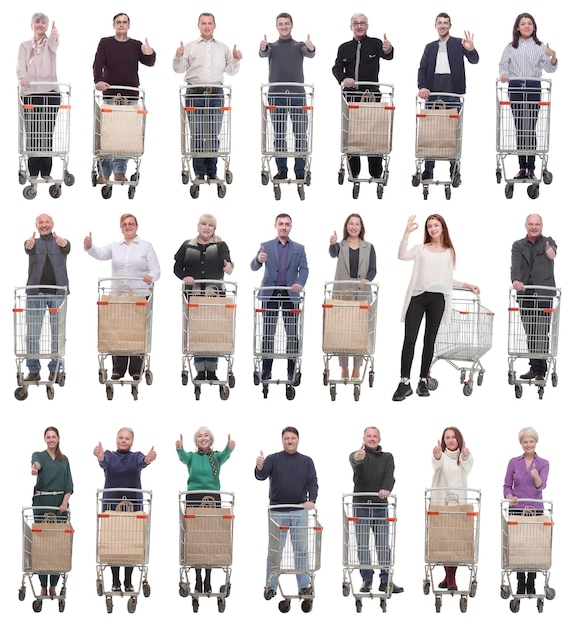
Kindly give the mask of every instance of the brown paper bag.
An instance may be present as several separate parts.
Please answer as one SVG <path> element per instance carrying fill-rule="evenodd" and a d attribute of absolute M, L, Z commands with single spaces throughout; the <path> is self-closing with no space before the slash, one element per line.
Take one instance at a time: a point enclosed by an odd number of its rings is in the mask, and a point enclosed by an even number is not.
<path fill-rule="evenodd" d="M 142 354 L 147 352 L 146 337 L 146 325 L 148 310 L 148 302 L 145 296 L 122 295 L 116 296 L 104 295 L 98 303 L 98 352 L 114 354 Z"/>
<path fill-rule="evenodd" d="M 187 312 L 188 319 L 187 328 L 187 351 L 192 354 L 203 355 L 231 355 L 234 351 L 234 330 L 235 310 L 234 297 L 190 296 L 186 299 L 188 303 Z"/>
<path fill-rule="evenodd" d="M 96 116 L 97 121 L 95 132 L 95 154 L 106 156 L 141 156 L 143 152 L 145 116 L 146 112 L 136 104 L 128 104 L 126 97 L 114 98 L 114 103 L 104 103 L 97 109 Z"/>
<path fill-rule="evenodd" d="M 29 559 L 24 559 L 29 562 L 25 564 L 31 572 L 48 572 L 65 573 L 71 571 L 72 547 L 73 530 L 70 522 L 61 522 L 48 514 L 45 522 L 36 522 L 26 528 L 24 553 L 29 550 Z"/>
<path fill-rule="evenodd" d="M 185 565 L 202 566 L 230 566 L 232 562 L 232 517 L 230 508 L 219 508 L 209 505 L 205 498 L 200 507 L 187 507 L 185 514 L 185 546 L 184 553 Z M 216 504 L 213 500 L 210 504 Z"/>
<path fill-rule="evenodd" d="M 418 158 L 429 158 L 456 159 L 458 155 L 457 145 L 458 131 L 460 119 L 459 114 L 456 108 L 446 108 L 444 102 L 436 99 L 431 108 L 426 108 L 418 114 L 416 156 Z"/>
<path fill-rule="evenodd" d="M 474 506 L 470 504 L 430 504 L 427 513 L 427 524 L 426 561 L 433 563 L 475 563 L 475 527 L 476 515 L 468 515 L 474 512 Z"/>
<path fill-rule="evenodd" d="M 510 569 L 528 568 L 533 569 L 550 569 L 551 565 L 552 541 L 552 523 L 548 516 L 525 514 L 521 515 L 509 515 L 507 522 L 507 531 L 508 543 L 506 552 L 503 556 L 503 567 Z"/>
<path fill-rule="evenodd" d="M 147 548 L 148 514 L 143 511 L 133 511 L 133 503 L 127 501 L 118 504 L 115 510 L 104 511 L 98 515 L 99 522 L 97 550 L 97 560 L 100 564 L 129 566 L 147 564 Z"/>
<path fill-rule="evenodd" d="M 375 94 L 367 92 L 363 94 L 360 102 L 348 102 L 348 119 L 347 152 L 351 153 L 374 154 L 385 154 L 390 152 L 391 142 L 391 119 L 392 111 L 387 102 L 375 102 Z"/>
<path fill-rule="evenodd" d="M 322 348 L 324 353 L 343 354 L 369 354 L 369 315 L 370 307 L 366 300 L 355 300 L 327 299 L 323 306 L 323 344 Z"/>

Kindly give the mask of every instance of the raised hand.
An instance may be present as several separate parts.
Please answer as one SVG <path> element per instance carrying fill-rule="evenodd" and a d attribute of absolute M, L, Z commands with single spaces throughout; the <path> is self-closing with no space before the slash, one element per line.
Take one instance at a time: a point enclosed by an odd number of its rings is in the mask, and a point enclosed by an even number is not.
<path fill-rule="evenodd" d="M 462 40 L 462 44 L 465 49 L 469 51 L 475 50 L 474 49 L 474 34 L 469 31 L 464 31 L 464 37 Z"/>
<path fill-rule="evenodd" d="M 267 254 L 264 249 L 264 246 L 261 246 L 261 248 L 257 258 L 258 262 L 262 264 L 266 262 L 267 258 Z"/>
<path fill-rule="evenodd" d="M 92 246 L 92 235 L 91 230 L 88 235 L 84 239 L 84 248 L 86 249 L 90 249 Z"/>
<path fill-rule="evenodd" d="M 59 35 L 58 31 L 55 24 L 55 20 L 54 22 L 53 20 L 52 25 L 50 36 L 57 39 Z"/>
<path fill-rule="evenodd" d="M 36 476 L 39 472 L 41 469 L 41 464 L 37 462 L 34 462 L 32 465 L 31 470 L 31 474 L 34 476 Z"/>
<path fill-rule="evenodd" d="M 442 447 L 441 442 L 439 439 L 436 446 L 433 449 L 433 455 L 436 460 L 440 460 L 442 453 Z"/>
<path fill-rule="evenodd" d="M 265 458 L 263 451 L 261 450 L 259 455 L 256 460 L 256 466 L 257 470 L 262 470 L 264 464 Z"/>
<path fill-rule="evenodd" d="M 155 451 L 154 446 L 152 446 L 150 450 L 146 456 L 144 460 L 148 465 L 156 459 L 157 455 Z"/>
<path fill-rule="evenodd" d="M 556 52 L 550 47 L 548 43 L 546 44 L 545 55 L 550 57 L 553 59 L 557 58 L 556 57 Z"/>
<path fill-rule="evenodd" d="M 147 56 L 153 54 L 153 48 L 150 46 L 147 38 L 145 38 L 145 42 L 142 44 L 141 49 L 142 53 Z"/>
<path fill-rule="evenodd" d="M 260 43 L 260 50 L 264 52 L 267 50 L 268 43 L 266 34 L 264 34 L 264 36 L 261 42 Z"/>
<path fill-rule="evenodd" d="M 223 265 L 223 270 L 225 274 L 231 274 L 233 270 L 233 264 L 227 260 L 225 259 L 224 258 Z"/>
<path fill-rule="evenodd" d="M 462 449 L 461 452 L 461 456 L 464 461 L 468 460 L 469 456 L 470 456 L 470 452 L 466 446 L 465 442 L 463 441 Z"/>
<path fill-rule="evenodd" d="M 35 238 L 36 232 L 34 231 L 30 238 L 26 240 L 25 245 L 26 250 L 31 250 L 34 248 L 35 244 Z"/>
<path fill-rule="evenodd" d="M 99 461 L 103 461 L 105 457 L 104 449 L 101 443 L 102 442 L 98 442 L 93 451 L 93 455 L 97 457 Z"/>
<path fill-rule="evenodd" d="M 176 450 L 182 450 L 183 448 L 183 436 L 184 435 L 180 434 L 180 437 L 177 441 L 176 439 L 175 446 Z"/>
<path fill-rule="evenodd" d="M 234 44 L 233 50 L 232 53 L 233 58 L 238 61 L 242 59 L 242 53 L 238 50 L 236 45 Z"/>
<path fill-rule="evenodd" d="M 335 245 L 337 242 L 337 236 L 336 231 L 333 231 L 333 235 L 330 238 L 330 245 Z"/>
<path fill-rule="evenodd" d="M 234 450 L 236 445 L 235 441 L 231 439 L 231 435 L 229 434 L 228 433 L 227 445 L 229 448 L 229 449 L 233 451 Z"/>
<path fill-rule="evenodd" d="M 533 461 L 530 472 L 531 476 L 535 479 L 540 478 L 537 470 L 535 467 L 535 462 Z"/>
<path fill-rule="evenodd" d="M 309 51 L 312 52 L 315 50 L 315 47 L 311 39 L 310 34 L 308 34 L 307 37 L 306 42 L 306 46 Z"/>
<path fill-rule="evenodd" d="M 411 215 L 408 219 L 407 225 L 405 230 L 405 234 L 406 238 L 413 232 L 418 229 L 419 225 L 418 224 L 415 220 L 416 219 L 416 215 Z"/>
<path fill-rule="evenodd" d="M 360 461 L 364 460 L 364 459 L 366 455 L 365 448 L 365 444 L 363 443 L 360 448 L 356 451 L 354 456 L 355 460 Z"/>
<path fill-rule="evenodd" d="M 175 56 L 178 57 L 180 57 L 184 55 L 184 51 L 185 49 L 183 41 L 180 41 L 180 45 L 176 50 Z"/>
<path fill-rule="evenodd" d="M 384 52 L 389 52 L 392 46 L 391 42 L 387 39 L 386 32 L 383 37 L 383 45 L 382 47 Z"/>
<path fill-rule="evenodd" d="M 552 248 L 548 240 L 546 241 L 545 252 L 546 256 L 550 259 L 554 259 L 556 255 L 556 251 Z"/>
<path fill-rule="evenodd" d="M 65 247 L 67 244 L 67 240 L 64 238 L 59 236 L 53 231 L 52 233 L 56 242 L 59 247 Z"/>

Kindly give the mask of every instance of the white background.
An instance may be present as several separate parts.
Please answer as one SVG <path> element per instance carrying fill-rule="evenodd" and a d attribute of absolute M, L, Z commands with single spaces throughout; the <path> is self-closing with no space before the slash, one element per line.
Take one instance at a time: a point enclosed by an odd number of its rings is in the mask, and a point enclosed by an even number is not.
<path fill-rule="evenodd" d="M 422 595 L 424 531 L 423 494 L 431 479 L 431 451 L 446 425 L 458 425 L 476 459 L 469 485 L 483 490 L 477 598 L 469 600 L 468 623 L 481 623 L 492 614 L 514 620 L 535 616 L 535 602 L 523 602 L 520 615 L 513 616 L 499 596 L 500 570 L 499 502 L 508 458 L 522 452 L 516 437 L 521 426 L 533 425 L 541 435 L 537 451 L 552 465 L 545 497 L 555 500 L 556 522 L 552 580 L 558 596 L 536 620 L 548 624 L 567 610 L 570 559 L 567 524 L 573 510 L 567 481 L 572 430 L 568 409 L 568 369 L 559 367 L 560 384 L 540 401 L 534 389 L 526 388 L 520 401 L 507 383 L 506 347 L 510 244 L 524 235 L 525 215 L 536 210 L 544 217 L 544 231 L 559 243 L 555 277 L 564 290 L 560 351 L 563 358 L 572 351 L 569 267 L 573 259 L 566 239 L 572 226 L 568 163 L 561 138 L 572 130 L 566 88 L 571 69 L 565 30 L 558 9 L 493 3 L 474 4 L 413 2 L 382 5 L 365 0 L 360 7 L 334 1 L 328 11 L 314 3 L 276 5 L 213 3 L 205 6 L 168 0 L 158 5 L 132 2 L 86 10 L 68 1 L 11 7 L 5 37 L 4 96 L 0 103 L 5 148 L 2 153 L 4 234 L 1 256 L 4 279 L 0 310 L 4 357 L 0 372 L 4 405 L 4 452 L 0 461 L 8 490 L 2 524 L 5 546 L 0 584 L 6 595 L 6 613 L 32 620 L 30 593 L 22 605 L 17 600 L 20 571 L 20 507 L 30 503 L 34 481 L 30 474 L 30 453 L 44 447 L 42 433 L 49 424 L 60 428 L 62 450 L 69 456 L 76 488 L 70 502 L 76 532 L 66 611 L 59 617 L 56 604 L 45 603 L 41 619 L 73 624 L 86 615 L 105 616 L 105 603 L 95 592 L 95 489 L 103 485 L 103 474 L 91 452 L 98 441 L 113 450 L 116 430 L 127 424 L 136 431 L 134 448 L 146 452 L 154 444 L 159 458 L 143 475 L 143 487 L 153 490 L 153 518 L 149 578 L 153 595 L 140 601 L 134 619 L 187 618 L 192 600 L 178 597 L 177 493 L 186 486 L 186 469 L 177 459 L 173 444 L 181 432 L 188 449 L 195 431 L 203 423 L 214 429 L 219 450 L 230 432 L 238 446 L 222 472 L 222 488 L 236 493 L 235 553 L 231 595 L 224 616 L 259 615 L 265 620 L 279 617 L 275 601 L 264 603 L 267 484 L 255 482 L 253 471 L 256 455 L 280 450 L 280 430 L 290 423 L 300 428 L 300 451 L 313 457 L 319 476 L 318 512 L 324 528 L 323 563 L 316 579 L 316 600 L 311 615 L 304 617 L 296 605 L 280 620 L 345 618 L 358 621 L 352 600 L 341 595 L 341 494 L 353 489 L 348 454 L 360 445 L 363 429 L 372 423 L 382 429 L 382 447 L 395 455 L 398 514 L 395 579 L 406 591 L 390 601 L 388 619 L 434 616 L 434 598 Z M 411 243 L 422 241 L 422 225 L 432 211 L 445 216 L 457 251 L 457 278 L 480 285 L 484 304 L 495 312 L 493 347 L 483 360 L 487 375 L 470 398 L 463 397 L 457 372 L 441 361 L 432 372 L 441 384 L 431 398 L 390 402 L 398 380 L 403 328 L 398 319 L 412 266 L 395 257 L 408 215 L 417 213 L 421 226 Z M 110 266 L 90 258 L 82 249 L 83 237 L 91 230 L 96 246 L 120 238 L 119 216 L 128 210 L 138 215 L 140 236 L 153 242 L 164 272 L 156 288 L 152 358 L 153 386 L 140 386 L 140 401 L 134 402 L 127 388 L 118 388 L 111 403 L 97 377 L 96 322 L 97 277 L 110 275 Z M 539 23 L 539 37 L 556 49 L 560 61 L 553 88 L 550 166 L 555 180 L 532 202 L 521 185 L 510 202 L 495 179 L 495 84 L 501 51 L 509 41 L 517 11 L 532 10 Z M 204 387 L 200 402 L 194 401 L 193 386 L 181 386 L 180 284 L 172 272 L 173 255 L 183 241 L 195 235 L 199 214 L 212 211 L 219 221 L 217 233 L 229 244 L 239 287 L 235 368 L 237 384 L 227 403 L 220 400 L 217 390 Z M 183 78 L 173 73 L 170 63 L 178 45 L 197 36 L 196 19 L 201 10 L 214 11 L 218 38 L 244 52 L 239 74 L 226 81 L 233 89 L 231 184 L 223 201 L 206 185 L 195 202 L 180 181 L 178 90 Z M 131 36 L 148 40 L 157 52 L 156 66 L 139 70 L 149 114 L 140 185 L 132 202 L 118 186 L 108 202 L 91 186 L 92 124 L 92 61 L 100 37 L 113 35 L 112 15 L 122 9 L 131 16 Z M 340 235 L 347 214 L 359 211 L 378 256 L 379 308 L 375 385 L 354 402 L 351 388 L 341 388 L 334 403 L 322 383 L 321 308 L 324 281 L 334 278 L 335 264 L 326 251 L 333 229 Z M 367 13 L 372 37 L 386 34 L 395 47 L 395 60 L 381 63 L 380 79 L 395 85 L 396 114 L 390 179 L 382 201 L 377 201 L 374 186 L 362 186 L 359 200 L 352 201 L 350 183 L 338 187 L 340 92 L 331 70 L 339 44 L 351 38 L 348 19 L 355 10 Z M 70 168 L 77 182 L 54 201 L 42 185 L 35 200 L 26 201 L 17 182 L 16 54 L 19 42 L 30 37 L 29 19 L 35 10 L 46 12 L 59 28 L 58 78 L 72 84 L 72 126 Z M 32 389 L 25 403 L 14 400 L 15 370 L 12 354 L 12 288 L 26 283 L 27 261 L 22 242 L 32 234 L 36 216 L 44 211 L 54 216 L 55 232 L 71 240 L 65 387 L 49 403 L 42 388 Z M 260 185 L 260 85 L 267 80 L 267 62 L 257 56 L 261 36 L 275 39 L 275 15 L 282 10 L 293 13 L 295 39 L 304 40 L 309 32 L 317 48 L 316 58 L 304 60 L 306 81 L 315 85 L 313 180 L 302 203 L 294 188 L 283 187 L 283 200 L 275 202 L 271 188 Z M 293 216 L 293 239 L 306 245 L 310 269 L 306 300 L 303 380 L 292 403 L 286 400 L 283 388 L 271 387 L 267 401 L 252 381 L 252 291 L 263 277 L 248 268 L 262 241 L 273 238 L 275 214 L 285 211 Z M 440 11 L 451 13 L 454 37 L 472 30 L 481 63 L 468 66 L 461 185 L 446 203 L 442 188 L 432 188 L 427 202 L 413 186 L 416 74 L 424 45 L 435 38 L 434 17 Z M 446 597 L 441 616 L 452 624 L 459 616 L 458 602 Z M 218 615 L 215 600 L 201 600 L 199 617 Z M 110 621 L 126 620 L 125 601 L 117 601 Z M 363 614 L 378 616 L 378 602 L 365 602 Z M 508 158 L 509 176 L 515 173 L 515 158 Z M 418 373 L 418 352 L 412 374 Z"/>

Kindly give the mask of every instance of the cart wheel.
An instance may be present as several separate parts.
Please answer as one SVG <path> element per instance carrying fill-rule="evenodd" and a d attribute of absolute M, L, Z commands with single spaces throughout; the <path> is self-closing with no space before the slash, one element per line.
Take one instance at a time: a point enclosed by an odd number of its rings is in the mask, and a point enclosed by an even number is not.
<path fill-rule="evenodd" d="M 466 370 L 462 369 L 460 373 L 460 383 L 463 384 L 465 383 L 466 374 Z"/>
<path fill-rule="evenodd" d="M 342 583 L 342 593 L 344 597 L 348 597 L 350 594 L 350 585 L 347 583 Z"/>
<path fill-rule="evenodd" d="M 62 192 L 61 191 L 61 185 L 57 184 L 56 184 L 49 186 L 49 193 L 52 198 L 56 199 L 60 197 Z"/>
<path fill-rule="evenodd" d="M 357 199 L 359 195 L 360 189 L 360 184 L 356 182 L 353 185 L 352 195 L 353 199 Z"/>
<path fill-rule="evenodd" d="M 468 598 L 465 596 L 461 596 L 459 602 L 459 606 L 461 613 L 465 613 L 467 612 L 468 602 Z"/>
<path fill-rule="evenodd" d="M 523 390 L 522 389 L 522 385 L 515 385 L 515 396 L 518 400 L 519 399 L 522 397 Z"/>
<path fill-rule="evenodd" d="M 482 371 L 480 372 L 479 373 L 477 379 L 477 385 L 480 386 L 482 385 L 484 376 L 484 372 Z"/>
<path fill-rule="evenodd" d="M 500 169 L 497 169 L 496 172 L 496 178 L 497 184 L 500 184 L 502 179 L 502 173 Z"/>
<path fill-rule="evenodd" d="M 220 199 L 224 198 L 226 194 L 226 186 L 222 184 L 218 185 L 217 186 L 217 194 Z"/>
<path fill-rule="evenodd" d="M 256 371 L 254 371 L 253 376 L 253 382 L 255 386 L 258 386 L 260 383 L 260 377 L 258 372 Z"/>
<path fill-rule="evenodd" d="M 469 592 L 469 597 L 473 598 L 474 597 L 476 596 L 477 588 L 477 581 L 475 580 L 473 580 L 470 585 Z"/>
<path fill-rule="evenodd" d="M 380 201 L 381 200 L 383 196 L 384 188 L 383 184 L 379 183 L 378 182 L 376 191 L 377 197 Z"/>
<path fill-rule="evenodd" d="M 97 174 L 95 170 L 92 170 L 91 175 L 91 182 L 93 187 L 96 187 L 97 185 Z"/>
<path fill-rule="evenodd" d="M 183 185 L 187 185 L 188 184 L 190 179 L 189 176 L 188 172 L 184 171 L 182 171 L 181 176 L 181 181 Z"/>
<path fill-rule="evenodd" d="M 421 179 L 420 174 L 418 173 L 414 175 L 413 174 L 411 182 L 413 187 L 417 187 L 420 185 Z"/>
<path fill-rule="evenodd" d="M 286 399 L 290 401 L 294 399 L 296 394 L 295 388 L 291 385 L 286 385 Z"/>
<path fill-rule="evenodd" d="M 193 598 L 192 601 L 192 608 L 194 613 L 197 613 L 199 608 L 199 601 L 195 598 Z"/>
<path fill-rule="evenodd" d="M 440 613 L 442 605 L 442 600 L 440 596 L 435 596 L 435 609 L 436 613 Z"/>
<path fill-rule="evenodd" d="M 127 606 L 128 613 L 132 614 L 135 612 L 137 605 L 137 599 L 134 595 L 128 599 Z"/>
<path fill-rule="evenodd" d="M 72 174 L 66 171 L 64 174 L 63 180 L 65 185 L 68 186 L 73 186 L 75 183 L 75 176 Z"/>
<path fill-rule="evenodd" d="M 550 587 L 547 587 L 545 590 L 545 595 L 546 599 L 551 601 L 552 600 L 555 598 L 556 594 L 555 589 Z"/>
<path fill-rule="evenodd" d="M 423 199 L 426 200 L 428 199 L 429 190 L 428 185 L 423 185 Z"/>
<path fill-rule="evenodd" d="M 225 175 L 225 180 L 228 185 L 232 184 L 233 180 L 233 175 L 231 171 L 230 170 L 226 170 Z"/>
<path fill-rule="evenodd" d="M 557 387 L 558 383 L 558 374 L 555 372 L 554 371 L 551 375 L 551 381 L 552 387 Z"/>
<path fill-rule="evenodd" d="M 63 613 L 65 609 L 65 601 L 64 599 L 60 599 L 58 602 L 58 609 L 60 613 Z"/>
<path fill-rule="evenodd" d="M 184 598 L 189 596 L 190 590 L 190 588 L 189 583 L 180 582 L 179 585 L 179 595 Z"/>
<path fill-rule="evenodd" d="M 15 389 L 14 395 L 17 400 L 21 401 L 25 400 L 28 396 L 28 392 L 26 387 L 19 387 Z"/>
<path fill-rule="evenodd" d="M 538 598 L 537 601 L 537 609 L 539 613 L 542 613 L 544 608 L 544 601 L 542 598 Z"/>
<path fill-rule="evenodd" d="M 310 186 L 311 184 L 311 174 L 310 170 L 308 170 L 305 175 L 305 179 L 304 183 L 306 186 Z"/>
<path fill-rule="evenodd" d="M 462 388 L 463 394 L 466 398 L 472 395 L 473 387 L 473 382 L 469 380 Z"/>
<path fill-rule="evenodd" d="M 288 600 L 284 600 L 280 601 L 278 606 L 279 610 L 281 613 L 285 613 L 289 612 L 290 608 L 290 601 Z"/>
<path fill-rule="evenodd" d="M 262 171 L 261 174 L 261 182 L 263 186 L 268 185 L 269 181 L 269 175 L 266 171 Z"/>
<path fill-rule="evenodd" d="M 22 587 L 19 589 L 18 596 L 19 601 L 24 601 L 26 594 L 26 588 L 24 587 Z"/>
<path fill-rule="evenodd" d="M 370 388 L 372 388 L 374 383 L 375 375 L 375 374 L 373 370 L 372 369 L 369 373 L 368 382 Z"/>
<path fill-rule="evenodd" d="M 200 399 L 201 393 L 201 387 L 198 385 L 194 385 L 194 389 L 195 399 L 198 400 Z"/>
<path fill-rule="evenodd" d="M 343 185 L 345 176 L 345 171 L 342 169 L 341 168 L 338 172 L 338 183 L 339 185 Z"/>
<path fill-rule="evenodd" d="M 336 397 L 336 385 L 331 385 L 330 388 L 330 396 L 332 401 L 335 401 Z"/>
<path fill-rule="evenodd" d="M 508 384 L 510 385 L 514 384 L 514 372 L 510 370 L 508 372 Z"/>
<path fill-rule="evenodd" d="M 145 598 L 149 597 L 151 593 L 151 588 L 149 583 L 147 580 L 142 583 L 142 591 Z"/>
<path fill-rule="evenodd" d="M 37 190 L 35 185 L 32 185 L 24 187 L 23 192 L 23 197 L 29 200 L 36 198 Z"/>
<path fill-rule="evenodd" d="M 529 185 L 527 189 L 527 193 L 530 199 L 537 199 L 539 196 L 540 191 L 539 190 L 539 185 Z"/>
<path fill-rule="evenodd" d="M 197 199 L 199 196 L 199 185 L 196 185 L 194 184 L 190 186 L 190 194 L 192 198 L 193 199 Z"/>
<path fill-rule="evenodd" d="M 430 581 L 428 580 L 424 580 L 423 583 L 423 594 L 425 595 L 429 595 L 430 591 Z"/>
<path fill-rule="evenodd" d="M 268 396 L 268 393 L 269 389 L 268 385 L 265 385 L 264 383 L 262 390 L 263 396 L 265 400 Z"/>
<path fill-rule="evenodd" d="M 226 385 L 220 385 L 219 387 L 219 391 L 220 399 L 224 401 L 228 400 L 230 394 L 230 390 L 228 386 Z"/>
<path fill-rule="evenodd" d="M 96 582 L 96 589 L 97 595 L 101 597 L 103 594 L 103 581 L 100 579 L 99 578 Z"/>
<path fill-rule="evenodd" d="M 313 600 L 309 599 L 304 599 L 301 604 L 301 608 L 302 612 L 306 613 L 310 613 L 312 611 L 313 605 Z"/>
<path fill-rule="evenodd" d="M 19 171 L 18 174 L 18 180 L 20 185 L 25 185 L 26 181 L 27 183 L 27 178 L 25 172 L 21 171 Z"/>
<path fill-rule="evenodd" d="M 106 370 L 99 370 L 98 374 L 99 382 L 100 384 L 104 384 L 107 379 L 107 374 Z"/>
<path fill-rule="evenodd" d="M 106 393 L 107 399 L 111 401 L 112 400 L 114 395 L 113 386 L 109 385 L 107 385 L 106 388 Z"/>
<path fill-rule="evenodd" d="M 219 613 L 223 613 L 224 612 L 226 607 L 226 603 L 224 598 L 218 597 L 217 599 L 218 611 Z"/>
<path fill-rule="evenodd" d="M 512 199 L 514 190 L 514 185 L 509 183 L 505 186 L 505 195 L 507 199 Z"/>
<path fill-rule="evenodd" d="M 513 598 L 510 602 L 509 604 L 511 612 L 516 613 L 518 613 L 520 609 L 520 600 L 515 598 Z"/>
<path fill-rule="evenodd" d="M 357 613 L 361 613 L 362 611 L 362 603 L 361 599 L 357 598 L 355 602 L 356 610 Z"/>
<path fill-rule="evenodd" d="M 41 612 L 42 608 L 42 600 L 37 600 L 37 599 L 33 601 L 32 606 L 34 612 L 37 613 Z"/>
<path fill-rule="evenodd" d="M 547 170 L 543 170 L 542 174 L 542 178 L 543 182 L 547 185 L 551 184 L 553 180 L 553 176 L 551 172 Z"/>
<path fill-rule="evenodd" d="M 323 375 L 323 385 L 326 386 L 328 385 L 329 376 L 329 372 L 328 370 L 324 370 Z"/>
<path fill-rule="evenodd" d="M 539 386 L 538 391 L 538 395 L 540 400 L 542 400 L 544 395 L 544 388 L 543 386 Z"/>
<path fill-rule="evenodd" d="M 299 371 L 294 375 L 293 382 L 293 386 L 296 387 L 300 386 L 301 380 L 301 372 Z"/>
<path fill-rule="evenodd" d="M 452 178 L 452 185 L 454 188 L 458 188 L 460 186 L 461 182 L 461 177 L 460 172 L 455 172 Z"/>
<path fill-rule="evenodd" d="M 229 583 L 230 584 L 221 585 L 219 590 L 220 594 L 223 594 L 226 598 L 229 597 L 231 584 Z"/>
<path fill-rule="evenodd" d="M 355 401 L 359 401 L 360 395 L 360 385 L 354 385 L 353 396 Z"/>
<path fill-rule="evenodd" d="M 110 199 L 112 195 L 112 191 L 113 189 L 112 185 L 103 185 L 101 189 L 101 194 L 104 199 Z"/>
<path fill-rule="evenodd" d="M 132 385 L 131 388 L 131 393 L 133 397 L 133 400 L 136 401 L 138 400 L 138 389 L 137 385 Z"/>
<path fill-rule="evenodd" d="M 450 200 L 451 198 L 451 187 L 447 185 L 445 187 L 445 194 L 446 200 Z"/>
<path fill-rule="evenodd" d="M 511 588 L 507 585 L 501 585 L 500 590 L 500 597 L 503 599 L 508 599 L 510 596 L 511 592 Z"/>
<path fill-rule="evenodd" d="M 387 602 L 385 598 L 381 598 L 380 601 L 380 606 L 382 610 L 383 614 L 387 612 Z"/>
<path fill-rule="evenodd" d="M 57 374 L 56 378 L 57 384 L 61 387 L 65 387 L 66 375 L 63 371 L 62 373 Z"/>
<path fill-rule="evenodd" d="M 281 199 L 281 190 L 279 185 L 274 185 L 274 196 L 277 201 Z"/>
<path fill-rule="evenodd" d="M 128 188 L 128 197 L 130 200 L 134 198 L 136 191 L 136 186 L 134 185 L 130 185 Z"/>
<path fill-rule="evenodd" d="M 52 385 L 47 385 L 46 388 L 46 392 L 48 400 L 53 400 L 54 396 L 54 389 Z"/>
<path fill-rule="evenodd" d="M 188 383 L 189 379 L 189 375 L 187 371 L 182 371 L 181 374 L 181 382 L 183 386 L 186 386 Z"/>
<path fill-rule="evenodd" d="M 298 194 L 300 198 L 301 202 L 305 200 L 305 190 L 303 185 L 297 185 Z"/>
<path fill-rule="evenodd" d="M 438 387 L 438 380 L 430 377 L 427 380 L 427 386 L 430 392 L 431 391 L 435 391 Z"/>
<path fill-rule="evenodd" d="M 110 614 L 113 612 L 113 601 L 111 596 L 107 596 L 109 597 L 106 597 L 106 605 L 107 613 Z"/>
<path fill-rule="evenodd" d="M 148 386 L 152 384 L 153 382 L 153 375 L 152 371 L 148 369 L 145 373 L 145 381 Z"/>

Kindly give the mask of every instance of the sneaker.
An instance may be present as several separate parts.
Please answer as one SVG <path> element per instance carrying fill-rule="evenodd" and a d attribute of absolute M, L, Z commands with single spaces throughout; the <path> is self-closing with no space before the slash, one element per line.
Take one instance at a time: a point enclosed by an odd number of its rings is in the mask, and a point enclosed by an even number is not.
<path fill-rule="evenodd" d="M 273 178 L 273 180 L 286 180 L 288 177 L 287 171 L 278 171 L 276 175 Z"/>
<path fill-rule="evenodd" d="M 372 589 L 372 580 L 363 580 L 363 583 L 360 589 L 360 593 L 370 593 Z"/>
<path fill-rule="evenodd" d="M 421 379 L 418 384 L 417 387 L 416 392 L 418 396 L 423 397 L 428 397 L 430 394 L 428 389 L 427 382 L 425 379 Z"/>
<path fill-rule="evenodd" d="M 121 592 L 121 585 L 119 584 L 113 584 L 111 589 L 113 593 L 114 592 Z"/>
<path fill-rule="evenodd" d="M 51 181 L 54 179 L 49 175 L 42 175 L 43 180 L 47 182 Z"/>
<path fill-rule="evenodd" d="M 206 380 L 206 373 L 203 369 L 203 371 L 198 371 L 196 376 L 193 380 L 200 381 Z"/>
<path fill-rule="evenodd" d="M 206 379 L 208 380 L 217 381 L 219 380 L 217 376 L 215 371 L 207 371 L 206 374 Z"/>
<path fill-rule="evenodd" d="M 514 180 L 523 180 L 528 178 L 527 170 L 521 168 L 518 173 L 514 176 Z"/>
<path fill-rule="evenodd" d="M 101 174 L 97 176 L 96 182 L 99 186 L 100 185 L 106 184 L 109 180 L 109 175 Z"/>
<path fill-rule="evenodd" d="M 395 401 L 403 401 L 406 397 L 411 396 L 413 392 L 410 384 L 406 384 L 401 381 L 398 386 L 397 389 L 393 395 L 392 400 Z"/>
<path fill-rule="evenodd" d="M 29 372 L 29 373 L 24 379 L 24 381 L 29 382 L 37 382 L 41 380 L 41 376 L 39 372 Z"/>
<path fill-rule="evenodd" d="M 125 584 L 124 588 L 126 593 L 132 593 L 134 592 L 134 588 L 133 585 L 129 584 Z"/>
<path fill-rule="evenodd" d="M 125 174 L 126 173 L 119 172 L 115 172 L 114 175 L 114 180 L 117 182 L 127 182 L 128 180 Z"/>
<path fill-rule="evenodd" d="M 422 180 L 432 180 L 433 178 L 433 170 L 430 170 L 426 169 L 422 172 L 421 179 Z"/>

